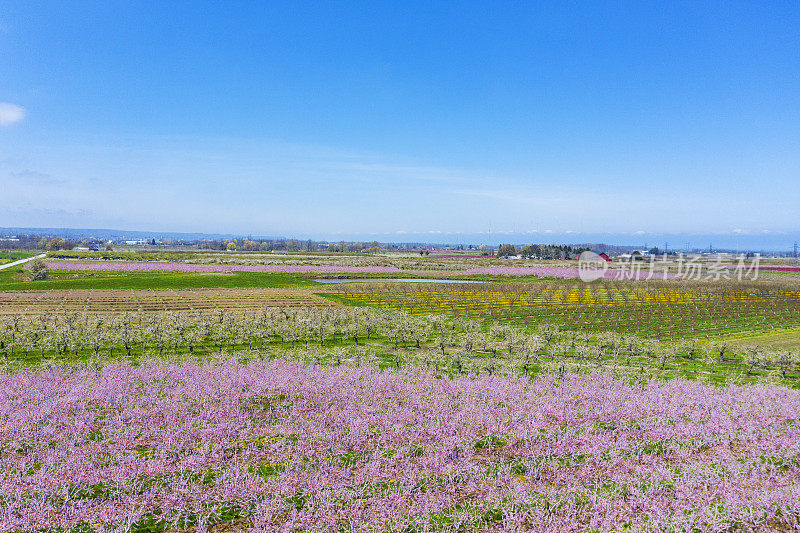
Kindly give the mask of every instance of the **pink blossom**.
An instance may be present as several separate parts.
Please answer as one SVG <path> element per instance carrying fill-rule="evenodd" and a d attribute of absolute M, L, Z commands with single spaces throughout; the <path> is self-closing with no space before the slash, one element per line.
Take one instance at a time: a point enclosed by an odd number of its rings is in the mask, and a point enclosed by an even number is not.
<path fill-rule="evenodd" d="M 303 273 L 328 272 L 361 273 L 398 273 L 402 271 L 394 267 L 366 266 L 307 265 L 236 265 L 214 264 L 200 264 L 169 262 L 133 262 L 111 261 L 91 263 L 67 261 L 52 262 L 48 260 L 47 264 L 49 268 L 59 270 L 90 271 L 167 271 L 190 272 L 221 272 L 225 271 Z"/>
<path fill-rule="evenodd" d="M 800 393 L 776 385 L 734 386 L 721 389 L 681 379 L 632 383 L 599 374 L 546 376 L 533 380 L 495 376 L 447 378 L 419 369 L 384 371 L 371 367 L 318 367 L 275 361 L 250 364 L 113 365 L 101 369 L 61 366 L 39 371 L 0 372 L 0 442 L 2 446 L 0 489 L 0 531 L 65 530 L 84 524 L 123 528 L 160 509 L 174 522 L 182 516 L 218 516 L 233 509 L 260 530 L 352 531 L 417 529 L 520 530 L 556 531 L 794 529 L 800 521 L 800 426 Z"/>

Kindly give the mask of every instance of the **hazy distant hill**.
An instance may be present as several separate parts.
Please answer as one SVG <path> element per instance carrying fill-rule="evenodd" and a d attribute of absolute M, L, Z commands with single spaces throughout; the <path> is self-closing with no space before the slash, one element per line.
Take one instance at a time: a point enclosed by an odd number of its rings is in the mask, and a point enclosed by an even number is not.
<path fill-rule="evenodd" d="M 137 240 L 154 238 L 159 239 L 169 238 L 169 239 L 190 241 L 199 240 L 214 240 L 241 237 L 236 235 L 228 234 L 189 233 L 173 232 L 140 231 L 132 230 L 104 229 L 49 228 L 1 227 L 0 228 L 0 235 L 39 235 L 56 236 L 69 239 L 128 240 Z"/>

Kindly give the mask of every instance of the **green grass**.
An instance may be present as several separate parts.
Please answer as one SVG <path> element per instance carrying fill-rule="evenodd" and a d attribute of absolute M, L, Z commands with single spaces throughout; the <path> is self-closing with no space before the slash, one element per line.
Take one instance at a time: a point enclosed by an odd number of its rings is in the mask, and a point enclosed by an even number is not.
<path fill-rule="evenodd" d="M 531 276 L 517 276 L 483 275 L 474 274 L 466 275 L 458 275 L 450 274 L 446 271 L 437 272 L 432 274 L 428 273 L 424 274 L 399 271 L 401 272 L 378 273 L 322 272 L 317 273 L 309 272 L 301 274 L 304 277 L 319 279 L 350 279 L 354 280 L 363 279 L 373 279 L 391 281 L 391 279 L 411 278 L 415 279 L 475 281 L 482 281 L 488 283 L 538 283 L 548 281 L 564 281 L 560 278 Z"/>
<path fill-rule="evenodd" d="M 448 348 L 447 356 L 439 356 L 437 347 L 429 344 L 431 339 L 424 341 L 420 349 L 415 349 L 413 340 L 407 346 L 395 345 L 395 340 L 374 333 L 370 340 L 362 337 L 358 346 L 350 339 L 339 334 L 335 339 L 329 336 L 322 347 L 315 341 L 299 341 L 295 343 L 275 338 L 262 343 L 259 339 L 253 339 L 252 348 L 249 342 L 225 343 L 219 346 L 208 340 L 198 343 L 191 352 L 183 343 L 177 348 L 167 346 L 163 355 L 151 344 L 145 349 L 138 343 L 134 344 L 129 358 L 123 346 L 116 343 L 111 353 L 106 345 L 98 354 L 100 359 L 106 363 L 123 360 L 135 365 L 157 360 L 175 361 L 185 357 L 201 359 L 214 356 L 237 357 L 244 363 L 265 358 L 285 358 L 290 351 L 305 349 L 305 362 L 330 366 L 337 366 L 354 353 L 353 349 L 360 349 L 363 357 L 372 357 L 373 362 L 383 369 L 410 366 L 435 368 L 451 376 L 461 372 L 459 364 L 464 364 L 465 372 L 492 367 L 504 367 L 513 375 L 535 376 L 543 371 L 541 365 L 549 362 L 582 365 L 585 372 L 602 368 L 611 369 L 614 361 L 610 356 L 603 356 L 603 367 L 595 367 L 595 359 L 585 359 L 572 350 L 562 353 L 547 349 L 524 370 L 524 360 L 518 356 L 509 356 L 501 351 L 495 354 L 479 351 L 467 354 L 458 348 Z M 730 354 L 724 362 L 692 359 L 682 355 L 671 358 L 662 369 L 658 360 L 641 355 L 634 355 L 627 364 L 624 355 L 617 357 L 617 369 L 647 378 L 657 377 L 662 379 L 683 378 L 694 380 L 702 375 L 711 383 L 719 386 L 738 381 L 744 383 L 759 383 L 769 379 L 769 369 L 759 367 L 746 376 L 747 367 L 740 355 Z M 58 355 L 52 348 L 43 354 L 38 350 L 33 350 L 26 356 L 18 349 L 11 358 L 5 352 L 2 357 L 17 368 L 33 367 L 49 363 L 67 364 L 93 361 L 95 356 L 93 349 L 85 347 L 78 352 L 71 352 Z M 785 386 L 800 390 L 800 373 L 794 370 L 787 373 L 787 379 L 778 380 Z"/>
<path fill-rule="evenodd" d="M 210 273 L 191 273 L 168 271 L 132 272 L 120 271 L 69 271 L 51 270 L 50 279 L 36 282 L 16 280 L 14 275 L 21 271 L 23 267 L 0 270 L 0 291 L 29 290 L 98 289 L 180 289 L 203 288 L 265 288 L 316 287 L 323 286 L 312 279 L 405 278 L 416 277 L 407 273 L 385 274 L 353 273 L 307 273 L 297 274 L 256 272 Z M 530 278 L 524 277 L 507 279 L 487 276 L 457 276 L 448 279 L 479 279 L 483 281 L 522 282 L 542 281 L 542 278 Z"/>
<path fill-rule="evenodd" d="M 374 278 L 407 278 L 430 279 L 455 280 L 468 281 L 480 281 L 488 283 L 539 283 L 549 281 L 563 281 L 563 278 L 557 277 L 529 276 L 516 276 L 494 275 L 475 274 L 457 275 L 449 273 L 446 271 L 441 271 L 433 274 L 420 275 L 419 273 L 396 273 L 374 274 L 343 274 L 337 277 L 343 279 Z M 317 278 L 328 277 L 333 277 L 329 274 L 325 275 L 316 275 Z"/>
<path fill-rule="evenodd" d="M 385 279 L 389 281 L 394 278 L 418 278 L 418 275 L 403 272 L 391 273 L 348 272 L 304 272 L 295 274 L 296 276 L 311 279 L 350 279 L 354 280 L 363 279 Z"/>
<path fill-rule="evenodd" d="M 737 347 L 754 346 L 762 345 L 774 349 L 795 349 L 800 348 L 800 328 L 794 328 L 763 334 L 758 334 L 746 336 L 741 335 L 732 337 L 724 340 Z"/>
<path fill-rule="evenodd" d="M 39 252 L 31 251 L 0 251 L 0 264 L 5 264 L 30 257 L 32 257 L 39 254 Z"/>
<path fill-rule="evenodd" d="M 558 281 L 565 281 L 560 277 L 532 276 L 491 275 L 481 274 L 468 274 L 464 275 L 434 276 L 437 278 L 473 281 L 481 281 L 489 283 L 536 283 Z"/>
<path fill-rule="evenodd" d="M 282 273 L 237 272 L 232 274 L 221 274 L 166 272 L 143 272 L 51 271 L 51 279 L 39 281 L 21 281 L 13 277 L 19 270 L 12 268 L 0 272 L 0 291 L 31 290 L 96 289 L 179 289 L 202 288 L 282 288 L 319 286 L 320 284 L 304 278 Z"/>

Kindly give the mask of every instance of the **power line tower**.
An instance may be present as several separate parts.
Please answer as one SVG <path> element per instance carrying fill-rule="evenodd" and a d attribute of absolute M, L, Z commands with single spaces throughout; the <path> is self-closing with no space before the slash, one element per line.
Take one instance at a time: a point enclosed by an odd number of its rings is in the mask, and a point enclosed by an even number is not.
<path fill-rule="evenodd" d="M 798 256 L 798 244 L 799 243 L 795 242 L 793 248 L 793 257 L 796 259 Z"/>

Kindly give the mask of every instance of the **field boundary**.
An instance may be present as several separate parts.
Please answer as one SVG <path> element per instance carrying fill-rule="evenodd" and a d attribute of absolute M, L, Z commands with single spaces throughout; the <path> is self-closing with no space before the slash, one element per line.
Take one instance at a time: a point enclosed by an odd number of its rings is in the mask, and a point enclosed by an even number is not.
<path fill-rule="evenodd" d="M 39 255 L 30 257 L 22 259 L 6 264 L 0 265 L 0 270 L 6 269 L 21 265 L 38 258 L 44 258 L 47 254 L 41 254 Z"/>

